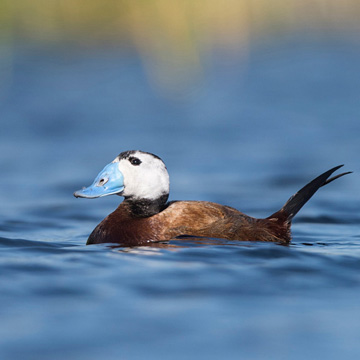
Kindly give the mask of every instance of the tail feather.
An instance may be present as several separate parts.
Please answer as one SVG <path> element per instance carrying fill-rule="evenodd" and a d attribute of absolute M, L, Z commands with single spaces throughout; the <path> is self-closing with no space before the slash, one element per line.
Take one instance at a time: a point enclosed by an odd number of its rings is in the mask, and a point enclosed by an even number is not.
<path fill-rule="evenodd" d="M 268 217 L 268 219 L 279 218 L 286 222 L 290 223 L 292 219 L 305 204 L 315 193 L 320 187 L 324 186 L 337 179 L 352 172 L 345 172 L 335 176 L 329 178 L 334 172 L 344 165 L 339 165 L 325 172 L 316 178 L 306 185 L 296 193 L 292 196 L 289 199 L 281 209 Z"/>

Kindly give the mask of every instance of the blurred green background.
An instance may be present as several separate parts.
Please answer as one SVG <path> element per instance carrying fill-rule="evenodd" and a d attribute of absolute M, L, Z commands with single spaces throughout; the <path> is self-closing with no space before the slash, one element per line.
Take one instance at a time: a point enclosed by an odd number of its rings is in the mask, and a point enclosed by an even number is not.
<path fill-rule="evenodd" d="M 250 45 L 260 39 L 281 37 L 292 32 L 309 31 L 331 36 L 340 32 L 358 30 L 360 25 L 360 2 L 356 0 L 229 0 L 222 1 L 210 0 L 197 1 L 191 0 L 109 0 L 105 1 L 93 0 L 0 0 L 0 11 L 2 70 L 3 83 L 11 77 L 12 56 L 15 48 L 20 45 L 25 48 L 61 48 L 68 52 L 85 51 L 114 48 L 124 50 L 134 49 L 140 56 L 150 82 L 161 91 L 180 93 L 201 79 L 204 68 L 210 66 L 213 53 L 222 53 L 227 62 L 241 59 L 246 63 Z"/>

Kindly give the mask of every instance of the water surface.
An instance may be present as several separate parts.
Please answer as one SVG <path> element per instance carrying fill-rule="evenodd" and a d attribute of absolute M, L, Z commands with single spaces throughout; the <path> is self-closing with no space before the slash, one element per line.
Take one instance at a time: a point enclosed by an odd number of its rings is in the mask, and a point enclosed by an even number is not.
<path fill-rule="evenodd" d="M 316 39 L 302 36 L 254 46 L 246 66 L 213 66 L 206 70 L 203 81 L 188 95 L 179 100 L 158 92 L 150 85 L 136 56 L 112 51 L 82 55 L 18 50 L 14 55 L 13 78 L 3 95 L 1 107 L 0 251 L 1 292 L 0 357 L 6 359 L 136 359 L 151 358 L 302 359 L 307 358 L 354 359 L 359 357 L 360 307 L 359 187 L 358 166 L 360 121 L 359 77 L 360 51 L 356 43 L 348 39 Z M 214 201 L 233 206 L 253 216 L 264 217 L 279 209 L 294 192 L 323 171 L 342 163 L 355 172 L 322 188 L 294 219 L 292 245 L 190 239 L 175 240 L 168 246 L 129 248 L 112 248 L 106 245 L 85 246 L 87 237 L 98 222 L 117 206 L 121 198 L 116 196 L 92 201 L 72 198 L 73 191 L 90 184 L 97 173 L 120 152 L 129 149 L 150 151 L 164 158 L 171 176 L 171 199 L 190 199 Z"/>

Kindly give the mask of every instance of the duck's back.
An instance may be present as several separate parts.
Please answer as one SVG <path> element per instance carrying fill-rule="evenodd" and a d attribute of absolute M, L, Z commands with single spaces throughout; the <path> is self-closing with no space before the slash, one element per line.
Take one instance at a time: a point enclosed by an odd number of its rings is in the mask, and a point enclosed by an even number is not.
<path fill-rule="evenodd" d="M 167 240 L 183 235 L 199 236 L 213 238 L 220 238 L 232 240 L 261 241 L 279 241 L 286 242 L 290 240 L 290 236 L 289 227 L 284 225 L 283 221 L 276 221 L 279 219 L 258 219 L 248 216 L 237 210 L 231 207 L 221 205 L 216 203 L 199 201 L 178 201 L 170 204 L 165 210 L 158 214 L 152 218 L 158 217 L 160 223 L 163 224 L 162 231 L 162 237 Z"/>

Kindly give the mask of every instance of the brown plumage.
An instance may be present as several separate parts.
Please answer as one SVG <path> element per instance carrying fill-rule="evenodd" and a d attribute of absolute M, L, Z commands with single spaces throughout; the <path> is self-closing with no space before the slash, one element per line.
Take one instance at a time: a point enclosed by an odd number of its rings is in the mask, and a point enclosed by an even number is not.
<path fill-rule="evenodd" d="M 280 222 L 275 219 L 256 219 L 246 215 L 233 208 L 214 203 L 201 201 L 176 201 L 171 203 L 162 211 L 150 217 L 138 217 L 131 212 L 131 208 L 128 202 L 124 201 L 116 210 L 105 218 L 94 230 L 89 237 L 87 244 L 103 243 L 107 242 L 118 243 L 129 246 L 144 245 L 152 241 L 167 241 L 183 235 L 213 238 L 220 238 L 232 240 L 261 241 L 271 241 L 286 242 L 290 241 L 290 223 Z"/>
<path fill-rule="evenodd" d="M 117 185 L 119 189 L 118 193 L 126 198 L 114 212 L 107 216 L 93 231 L 89 237 L 87 244 L 105 243 L 116 243 L 126 246 L 132 246 L 145 245 L 151 242 L 168 241 L 179 236 L 191 236 L 213 238 L 220 238 L 232 240 L 261 241 L 288 243 L 291 239 L 290 227 L 292 219 L 302 207 L 320 187 L 350 172 L 343 173 L 330 178 L 331 174 L 342 166 L 338 166 L 329 170 L 316 178 L 291 197 L 281 209 L 265 219 L 258 219 L 248 216 L 233 208 L 211 202 L 197 201 L 176 201 L 167 203 L 168 191 L 168 185 L 163 181 L 163 187 L 158 196 L 152 198 L 147 197 L 145 190 L 147 186 L 154 191 L 153 174 L 147 176 L 139 170 L 143 162 L 154 162 L 148 169 L 155 171 L 162 161 L 157 157 L 150 158 L 152 154 L 136 151 L 130 151 L 119 155 L 114 161 L 122 178 Z M 103 182 L 111 182 L 108 173 L 102 172 L 91 187 L 75 193 L 76 197 L 94 197 L 105 196 L 97 193 L 89 195 L 88 190 L 102 191 Z M 132 178 L 134 182 L 139 181 L 139 186 L 134 188 L 130 191 L 126 181 L 127 176 Z M 160 169 L 159 181 L 167 174 L 165 164 Z M 142 198 L 136 196 L 137 192 L 142 192 Z M 106 191 L 112 194 L 117 190 L 112 189 Z M 146 183 L 147 177 L 151 177 L 151 182 Z M 129 160 L 136 169 L 128 165 Z M 147 168 L 144 163 L 143 169 Z M 140 174 L 135 176 L 136 171 Z"/>

